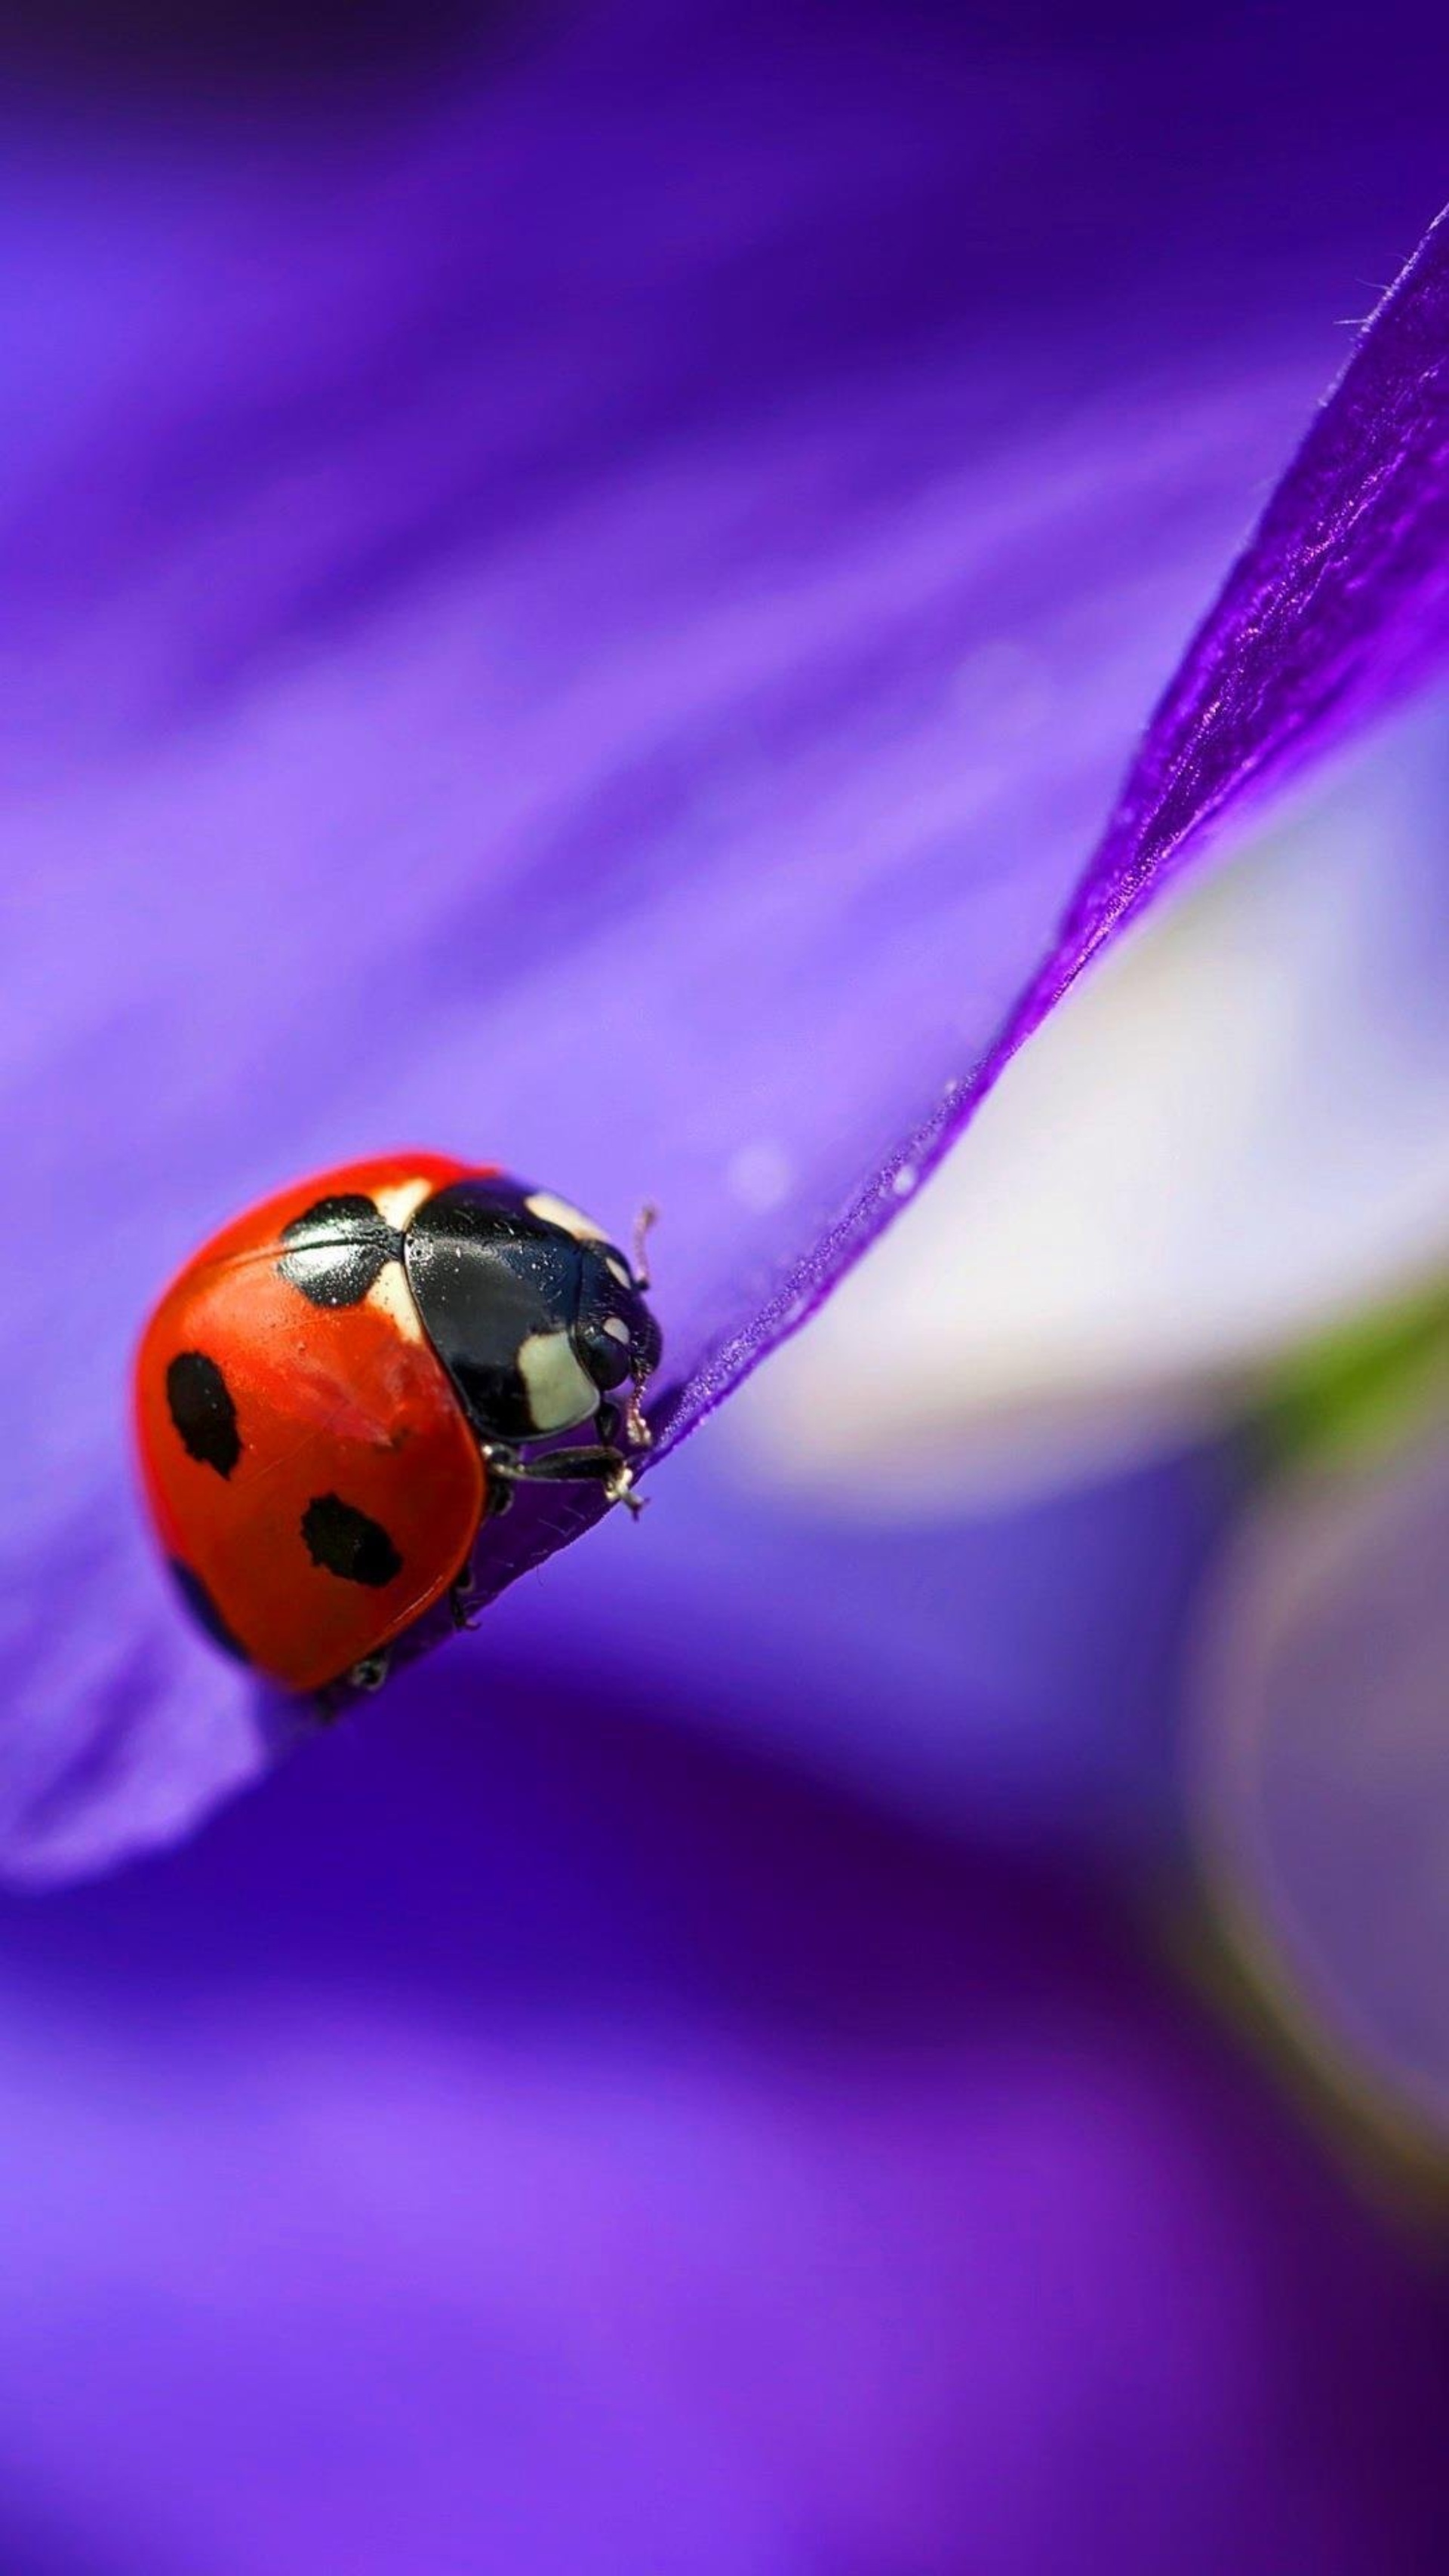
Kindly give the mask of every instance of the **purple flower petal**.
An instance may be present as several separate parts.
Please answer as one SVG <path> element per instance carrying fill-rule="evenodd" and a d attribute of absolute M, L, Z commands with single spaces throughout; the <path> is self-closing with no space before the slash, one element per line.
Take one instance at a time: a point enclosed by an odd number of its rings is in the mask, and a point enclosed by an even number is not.
<path fill-rule="evenodd" d="M 759 1482 L 732 1475 L 724 1441 L 707 1438 L 682 1450 L 641 1529 L 608 1523 L 575 1559 L 512 1591 L 430 1680 L 430 1690 L 459 1710 L 536 1685 L 591 1699 L 601 1671 L 647 1676 L 650 1703 L 683 1724 L 953 1830 L 1162 1861 L 1182 1843 L 1177 1711 L 1184 1641 L 1195 1632 L 1198 1591 L 1242 1496 L 1242 1467 L 1219 1447 L 1178 1453 L 1094 1482 L 940 1523 L 803 1512 Z"/>
<path fill-rule="evenodd" d="M 52 1906 L 7 1905 L 0 1940 L 0 2176 L 10 2220 L 0 2361 L 0 2528 L 52 2536 L 9 2553 L 15 2569 L 208 2570 L 208 2576 L 397 2576 L 400 2569 L 609 2576 L 641 2564 L 721 2576 L 815 2569 L 1053 2576 L 1084 2564 L 1127 2576 L 1416 2575 L 1437 2563 L 1445 2516 L 1443 2285 L 1321 2159 L 1262 2080 L 1142 1957 L 1139 1938 L 1069 1875 L 940 1845 L 649 1725 L 627 1675 L 589 1699 L 534 1689 L 420 1729 L 422 1677 L 186 1850 Z"/>
<path fill-rule="evenodd" d="M 0 1765 L 0 1850 L 13 1870 L 81 1866 L 177 1829 L 260 1758 L 269 1721 L 183 1631 L 138 1558 L 117 1420 L 131 1333 L 167 1269 L 209 1225 L 290 1171 L 403 1138 L 504 1158 L 622 1223 L 646 1194 L 664 1203 L 658 1265 L 678 1435 L 809 1308 L 964 1120 L 1024 987 L 1012 1043 L 1189 830 L 1186 806 L 1135 791 L 1065 947 L 1049 938 L 1137 723 L 1324 365 L 1344 289 L 1408 237 L 1441 145 L 1422 80 L 1378 100 L 1386 164 L 1304 234 L 1282 205 L 1353 166 L 1364 73 L 1357 46 L 1315 50 L 1312 79 L 1245 24 L 1202 43 L 1124 23 L 1112 95 L 1070 28 L 1056 57 L 922 14 L 908 47 L 866 8 L 828 42 L 814 16 L 588 12 L 504 61 L 461 67 L 446 103 L 178 129 L 19 116 L 6 169 L 27 283 L 3 405 L 17 432 L 0 538 L 7 710 L 5 842 L 20 885 L 5 1073 L 19 1101 L 11 1190 L 47 1240 L 7 1273 L 6 1750 Z M 1434 593 L 1432 491 L 1407 488 L 1431 432 L 1437 248 L 1431 244 L 1325 419 L 1184 684 L 1196 707 L 1211 658 L 1246 653 L 1263 739 L 1220 727 L 1194 777 L 1202 808 L 1423 660 Z M 1307 599 L 1289 558 L 1328 488 L 1351 541 Z M 1309 685 L 1303 640 L 1337 582 L 1333 691 Z M 1401 427 L 1391 514 L 1379 481 L 1374 425 L 1384 401 Z M 1243 620 L 1248 598 L 1283 647 L 1269 669 Z M 522 1560 L 571 1533 L 554 1521 L 519 1533 Z M 1213 146 L 1189 185 L 1191 115 Z"/>
<path fill-rule="evenodd" d="M 794 1341 L 730 1408 L 725 1445 L 760 1475 L 839 1517 L 940 1519 L 1107 1471 L 1108 1464 L 1199 1438 L 1258 1398 L 1261 1374 L 1317 1334 L 1417 1286 L 1449 1256 L 1449 887 L 1443 863 L 1449 706 L 1431 689 L 1234 838 L 1230 861 L 1179 892 L 1079 983 L 1018 1057 L 971 1136 Z M 890 1351 L 891 1367 L 859 1375 L 860 1351 Z M 848 1411 L 837 1403 L 840 1385 L 860 1377 Z"/>
<path fill-rule="evenodd" d="M 891 1219 L 904 1176 L 911 1189 L 958 1137 L 986 1089 L 1102 946 L 1118 934 L 1240 802 L 1324 750 L 1439 668 L 1449 642 L 1449 219 L 1436 224 L 1376 313 L 1156 712 L 1105 837 L 1075 896 L 1062 929 L 998 1042 L 952 1090 L 948 1102 L 885 1166 L 845 1219 L 803 1260 L 771 1307 L 704 1369 L 684 1400 L 679 1428 L 687 1427 L 794 1324 Z"/>

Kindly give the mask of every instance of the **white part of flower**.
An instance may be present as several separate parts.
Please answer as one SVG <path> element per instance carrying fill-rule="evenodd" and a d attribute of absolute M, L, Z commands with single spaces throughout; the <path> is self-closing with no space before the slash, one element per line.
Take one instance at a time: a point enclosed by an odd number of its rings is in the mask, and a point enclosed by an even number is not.
<path fill-rule="evenodd" d="M 1414 712 L 1259 833 L 1231 862 L 1169 900 L 1084 980 L 1013 1062 L 951 1159 L 796 1340 L 734 1400 L 729 1427 L 752 1472 L 830 1494 L 841 1509 L 951 1510 L 973 1495 L 1095 1472 L 1110 1458 L 1181 1435 L 1241 1395 L 1244 1380 L 1304 1336 L 1449 1261 L 1449 923 L 1441 854 L 1449 817 L 1449 722 L 1436 708 Z"/>

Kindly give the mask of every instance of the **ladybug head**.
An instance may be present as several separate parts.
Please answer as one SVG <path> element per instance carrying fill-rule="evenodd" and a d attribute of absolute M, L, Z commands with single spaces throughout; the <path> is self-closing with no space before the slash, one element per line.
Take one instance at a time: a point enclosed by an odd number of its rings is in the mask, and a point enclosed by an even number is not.
<path fill-rule="evenodd" d="M 471 1421 L 482 1437 L 520 1443 L 576 1428 L 596 1416 L 604 1399 L 628 1381 L 637 1395 L 659 1362 L 662 1340 L 635 1273 L 623 1254 L 564 1201 L 491 1174 L 454 1182 L 422 1202 L 406 1231 L 404 1251 L 409 1283 L 424 1328 L 452 1377 Z"/>
<path fill-rule="evenodd" d="M 642 1289 L 621 1254 L 612 1246 L 598 1240 L 580 1243 L 580 1292 L 578 1312 L 572 1335 L 573 1347 L 600 1392 L 610 1392 L 629 1380 L 640 1389 L 658 1366 L 663 1345 L 660 1330 L 644 1300 Z"/>

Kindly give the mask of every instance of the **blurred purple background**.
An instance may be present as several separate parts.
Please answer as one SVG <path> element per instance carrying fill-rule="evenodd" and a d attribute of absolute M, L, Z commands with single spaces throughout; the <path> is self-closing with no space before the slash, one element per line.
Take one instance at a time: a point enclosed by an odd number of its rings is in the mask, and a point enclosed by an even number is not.
<path fill-rule="evenodd" d="M 659 1310 L 681 1380 L 839 1265 L 831 1228 L 981 1060 L 1044 953 L 1158 697 L 1362 322 L 1449 194 L 1442 25 L 1428 10 L 1230 9 L 1174 25 L 1147 8 L 600 5 L 116 10 L 0 13 L 0 225 L 6 272 L 0 579 L 10 1004 L 0 1054 L 20 1241 L 4 1285 L 0 2017 L 0 2564 L 9 2576 L 1076 2576 L 1396 2576 L 1449 2552 L 1442 1539 L 1449 1300 L 1444 708 L 1432 682 L 1233 837 L 1035 1036 L 940 1174 L 823 1308 L 656 1476 L 641 1529 L 605 1524 L 507 1594 L 468 1637 L 263 1777 L 277 1712 L 181 1628 L 139 1533 L 123 1443 L 126 1357 L 149 1297 L 204 1229 L 292 1171 L 405 1138 L 508 1161 L 620 1221 L 657 1196 Z M 1411 552 L 1421 601 L 1443 592 L 1427 486 Z"/>

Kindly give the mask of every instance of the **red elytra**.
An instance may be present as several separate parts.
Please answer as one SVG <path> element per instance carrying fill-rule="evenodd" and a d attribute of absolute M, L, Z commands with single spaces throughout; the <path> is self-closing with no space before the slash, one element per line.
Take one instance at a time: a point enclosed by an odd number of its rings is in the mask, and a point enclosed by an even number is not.
<path fill-rule="evenodd" d="M 465 1165 L 415 1154 L 359 1162 L 282 1191 L 224 1229 L 183 1268 L 159 1303 L 142 1340 L 136 1371 L 136 1417 L 144 1487 L 158 1535 L 171 1563 L 189 1575 L 192 1603 L 259 1668 L 296 1691 L 320 1687 L 388 1644 L 444 1594 L 465 1564 L 482 1514 L 486 1477 L 480 1451 L 446 1371 L 427 1337 L 400 1331 L 394 1317 L 371 1299 L 334 1309 L 312 1304 L 281 1274 L 285 1229 L 325 1194 L 378 1198 L 420 1182 L 437 1189 L 465 1174 Z M 340 1581 L 310 1555 L 299 1533 L 311 1505 L 331 1493 L 385 1532 L 397 1570 L 378 1583 Z M 191 1353 L 211 1362 L 231 1403 L 239 1437 L 228 1467 L 223 1398 L 211 1455 L 193 1453 L 177 1435 L 167 1376 Z"/>

